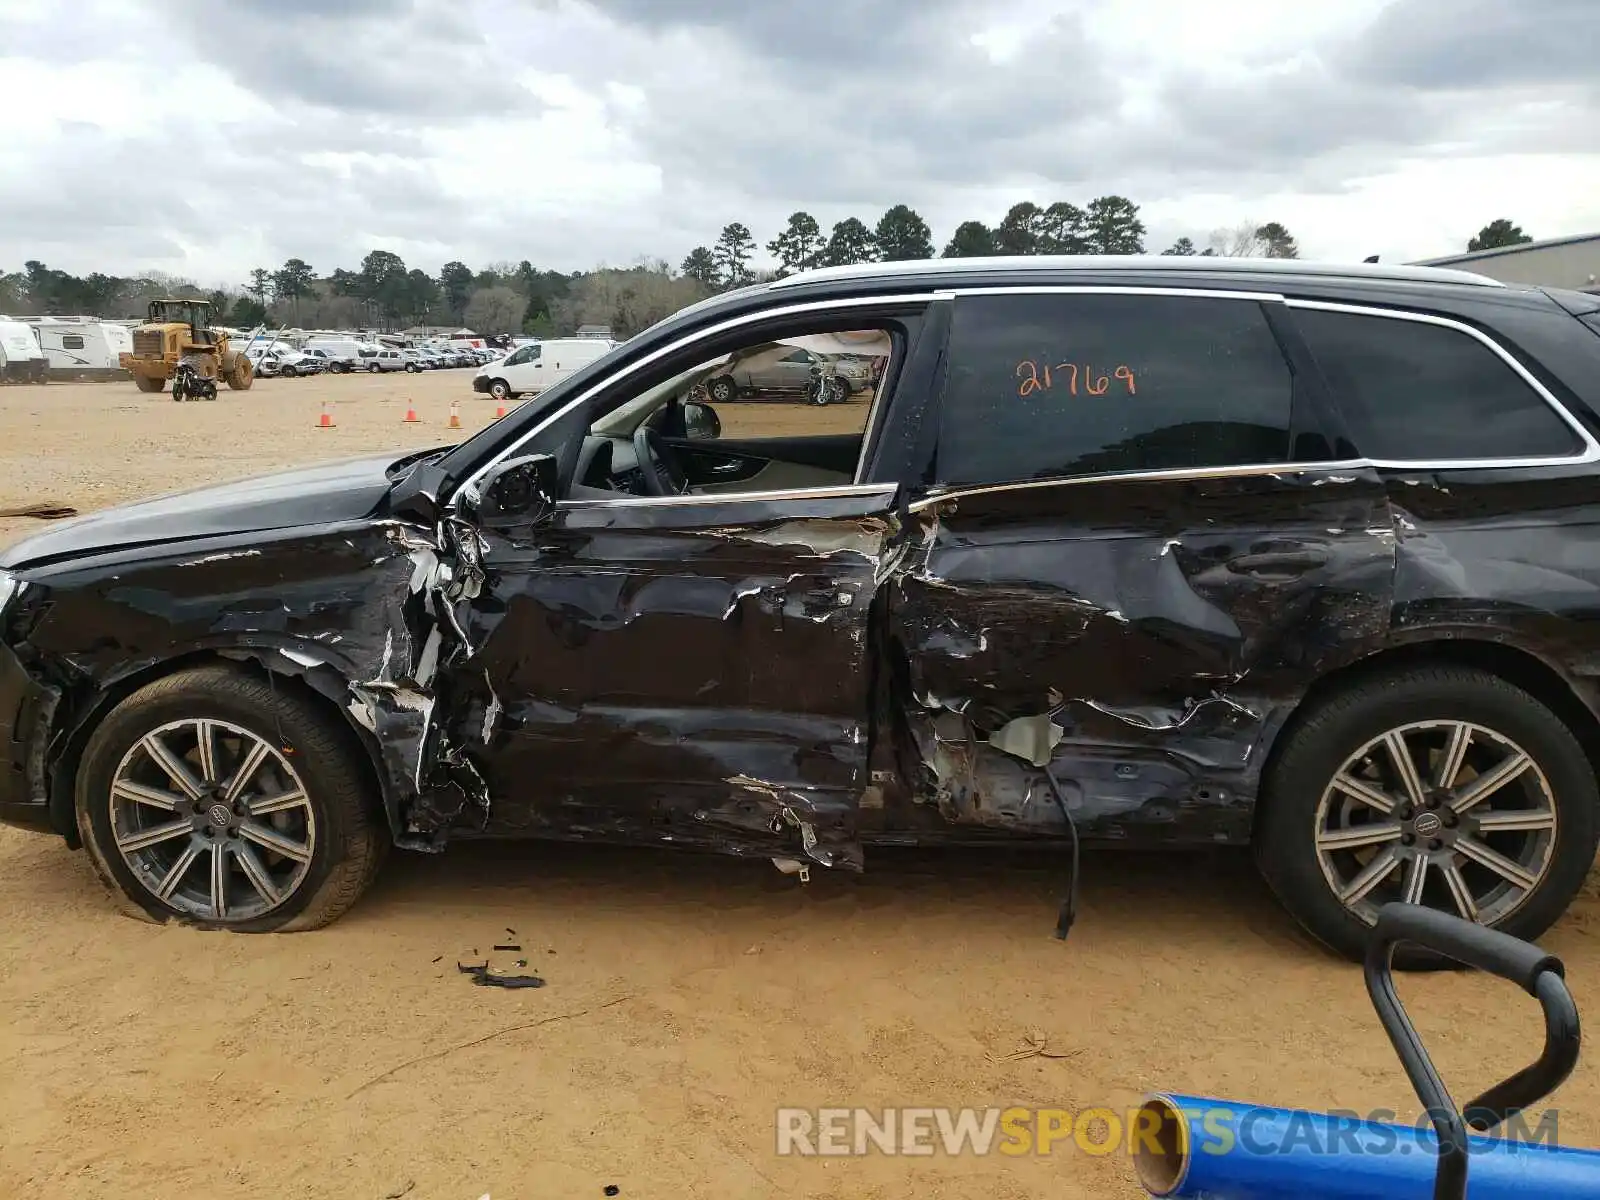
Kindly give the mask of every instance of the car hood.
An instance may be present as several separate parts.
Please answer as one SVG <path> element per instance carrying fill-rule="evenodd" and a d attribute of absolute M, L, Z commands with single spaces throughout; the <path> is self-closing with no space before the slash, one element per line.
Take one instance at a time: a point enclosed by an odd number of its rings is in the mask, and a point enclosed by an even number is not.
<path fill-rule="evenodd" d="M 398 459 L 392 454 L 335 462 L 188 491 L 114 508 L 61 522 L 0 552 L 0 567 L 13 569 L 59 561 L 94 552 L 361 519 L 376 512 L 390 489 L 393 470 L 421 456 L 413 454 Z"/>

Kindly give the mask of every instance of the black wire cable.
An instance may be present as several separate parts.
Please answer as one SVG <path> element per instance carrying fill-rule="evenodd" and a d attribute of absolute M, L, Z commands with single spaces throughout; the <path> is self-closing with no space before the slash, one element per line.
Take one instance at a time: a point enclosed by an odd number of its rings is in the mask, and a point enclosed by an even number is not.
<path fill-rule="evenodd" d="M 1050 768 L 1047 764 L 1044 772 L 1070 835 L 1072 852 L 1070 874 L 1067 896 L 1063 899 L 1059 912 L 1055 935 L 1057 939 L 1065 940 L 1075 921 L 1078 897 L 1079 863 L 1080 859 L 1078 834 L 1059 784 Z"/>

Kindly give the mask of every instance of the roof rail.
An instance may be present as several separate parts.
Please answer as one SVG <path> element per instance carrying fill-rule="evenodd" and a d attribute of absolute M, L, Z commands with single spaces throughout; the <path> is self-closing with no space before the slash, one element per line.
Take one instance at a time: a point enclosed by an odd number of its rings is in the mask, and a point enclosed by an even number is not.
<path fill-rule="evenodd" d="M 1390 280 L 1503 288 L 1505 283 L 1476 273 L 1443 268 L 1406 265 L 1319 263 L 1295 259 L 1233 258 L 1216 256 L 1088 255 L 1015 256 L 876 262 L 815 269 L 780 278 L 767 286 L 774 289 L 836 279 L 868 279 L 933 274 L 989 273 L 999 271 L 1026 272 L 1186 272 L 1224 274 L 1273 274 L 1289 276 Z"/>

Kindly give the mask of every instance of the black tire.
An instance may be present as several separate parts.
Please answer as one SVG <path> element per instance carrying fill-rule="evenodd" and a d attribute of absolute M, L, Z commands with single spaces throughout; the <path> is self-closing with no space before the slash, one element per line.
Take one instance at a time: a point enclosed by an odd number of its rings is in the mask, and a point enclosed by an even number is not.
<path fill-rule="evenodd" d="M 712 379 L 706 386 L 707 394 L 714 403 L 729 403 L 739 399 L 740 393 L 737 383 L 731 376 L 723 376 Z"/>
<path fill-rule="evenodd" d="M 238 932 L 300 931 L 326 926 L 350 908 L 373 881 L 389 847 L 389 833 L 370 790 L 352 733 L 291 692 L 264 679 L 220 665 L 185 670 L 147 685 L 120 703 L 93 733 L 85 749 L 76 779 L 76 818 L 81 837 L 96 870 L 128 915 L 161 923 L 174 919 L 203 928 L 222 928 Z M 196 918 L 169 905 L 141 883 L 116 847 L 109 808 L 111 786 L 120 761 L 141 738 L 169 723 L 198 718 L 229 722 L 283 749 L 293 759 L 318 827 L 309 866 L 296 890 L 278 906 L 253 919 L 233 922 Z"/>
<path fill-rule="evenodd" d="M 514 395 L 507 381 L 502 379 L 495 379 L 489 384 L 489 395 L 498 401 L 505 401 L 511 399 Z"/>
<path fill-rule="evenodd" d="M 377 363 L 370 363 L 367 368 L 369 373 L 381 373 L 381 366 Z"/>
<path fill-rule="evenodd" d="M 414 363 L 406 363 L 405 370 L 409 373 L 420 373 L 422 369 L 421 367 Z"/>
<path fill-rule="evenodd" d="M 1400 670 L 1371 677 L 1326 700 L 1294 723 L 1264 780 L 1255 840 L 1257 867 L 1286 909 L 1315 937 L 1347 958 L 1360 959 L 1370 939 L 1370 925 L 1343 904 L 1324 874 L 1316 847 L 1317 811 L 1324 792 L 1349 757 L 1388 730 L 1428 721 L 1471 722 L 1509 738 L 1531 758 L 1549 786 L 1557 819 L 1553 847 L 1543 878 L 1494 927 L 1519 938 L 1532 939 L 1544 933 L 1565 911 L 1581 887 L 1596 855 L 1600 799 L 1594 769 L 1577 738 L 1555 713 L 1527 692 L 1488 672 L 1466 667 L 1443 665 Z M 1434 954 L 1402 948 L 1394 961 L 1404 969 L 1428 969 L 1451 965 Z"/>

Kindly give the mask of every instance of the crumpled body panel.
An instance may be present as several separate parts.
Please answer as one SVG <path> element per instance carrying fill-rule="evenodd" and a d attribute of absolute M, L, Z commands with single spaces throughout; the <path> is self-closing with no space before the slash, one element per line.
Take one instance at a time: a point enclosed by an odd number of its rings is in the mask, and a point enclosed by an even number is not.
<path fill-rule="evenodd" d="M 892 589 L 891 638 L 907 662 L 903 732 L 924 772 L 915 798 L 934 804 L 948 822 L 981 827 L 1059 830 L 1064 822 L 1043 772 L 1053 771 L 1078 826 L 1092 838 L 1233 841 L 1246 839 L 1267 739 L 1317 677 L 1381 647 L 1388 628 L 1395 548 L 1382 487 L 1371 474 L 1288 472 L 1279 475 L 1167 481 L 1111 481 L 963 496 L 922 511 L 922 543 Z"/>
<path fill-rule="evenodd" d="M 861 866 L 855 811 L 867 775 L 869 690 L 872 677 L 868 631 L 891 524 L 868 513 L 887 498 L 849 498 L 797 508 L 740 501 L 691 508 L 580 506 L 560 511 L 547 528 L 487 537 L 490 588 L 464 614 L 464 633 L 484 668 L 484 686 L 503 702 L 497 737 L 485 762 L 490 791 L 501 798 L 491 832 L 686 844 L 742 854 L 796 853 L 824 865 Z"/>

